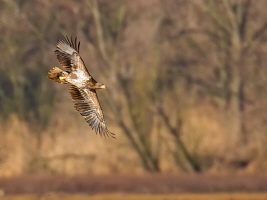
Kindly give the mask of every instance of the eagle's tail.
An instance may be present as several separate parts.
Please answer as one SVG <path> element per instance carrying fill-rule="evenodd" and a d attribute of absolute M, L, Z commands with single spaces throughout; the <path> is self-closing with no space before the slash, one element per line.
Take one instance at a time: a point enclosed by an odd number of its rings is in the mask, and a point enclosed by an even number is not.
<path fill-rule="evenodd" d="M 64 71 L 57 67 L 53 67 L 48 73 L 48 78 L 56 82 L 58 82 L 64 84 L 68 83 L 65 78 L 68 73 Z"/>

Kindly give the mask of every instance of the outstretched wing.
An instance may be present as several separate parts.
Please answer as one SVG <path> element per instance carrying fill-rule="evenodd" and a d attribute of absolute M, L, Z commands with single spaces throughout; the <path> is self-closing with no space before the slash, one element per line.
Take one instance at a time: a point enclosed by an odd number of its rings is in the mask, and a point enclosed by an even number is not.
<path fill-rule="evenodd" d="M 71 85 L 69 89 L 74 105 L 74 106 L 80 115 L 81 114 L 96 133 L 97 135 L 98 133 L 101 135 L 114 137 L 115 134 L 110 132 L 107 128 L 102 111 L 101 107 L 98 100 L 97 95 L 95 90 L 87 89 L 80 89 L 77 87 L 73 85 Z"/>
<path fill-rule="evenodd" d="M 79 54 L 80 41 L 79 43 L 76 36 L 74 40 L 73 39 L 71 36 L 70 39 L 66 36 L 61 39 L 59 39 L 57 43 L 56 50 L 54 51 L 57 56 L 57 58 L 62 66 L 66 68 L 66 71 L 70 73 L 71 72 L 75 70 L 82 70 L 88 74 L 89 76 L 89 73 L 82 59 Z"/>

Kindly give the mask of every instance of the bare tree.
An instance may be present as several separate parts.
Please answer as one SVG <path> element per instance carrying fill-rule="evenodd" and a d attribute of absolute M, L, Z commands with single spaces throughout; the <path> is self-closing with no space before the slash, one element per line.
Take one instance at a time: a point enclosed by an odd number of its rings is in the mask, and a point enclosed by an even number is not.
<path fill-rule="evenodd" d="M 118 38 L 120 38 L 123 30 L 125 18 L 125 7 L 123 3 L 118 6 L 115 18 L 105 18 L 101 12 L 98 1 L 90 1 L 89 5 L 91 9 L 95 25 L 97 42 L 94 45 L 103 64 L 107 73 L 104 75 L 111 77 L 112 82 L 112 87 L 121 92 L 119 94 L 114 90 L 109 92 L 108 101 L 110 107 L 112 108 L 115 115 L 116 122 L 121 129 L 123 134 L 127 137 L 133 149 L 138 155 L 145 170 L 152 171 L 160 171 L 160 167 L 159 163 L 160 141 L 158 140 L 154 142 L 153 137 L 155 117 L 155 112 L 151 104 L 154 104 L 156 91 L 149 88 L 145 77 L 138 80 L 137 77 L 141 74 L 134 74 L 133 70 L 133 66 L 125 65 L 119 59 L 118 42 L 119 44 Z M 117 24 L 115 28 L 109 29 L 107 25 L 113 19 L 113 24 Z M 149 83 L 152 84 L 156 84 L 157 77 Z M 138 72 L 142 74 L 142 70 Z"/>

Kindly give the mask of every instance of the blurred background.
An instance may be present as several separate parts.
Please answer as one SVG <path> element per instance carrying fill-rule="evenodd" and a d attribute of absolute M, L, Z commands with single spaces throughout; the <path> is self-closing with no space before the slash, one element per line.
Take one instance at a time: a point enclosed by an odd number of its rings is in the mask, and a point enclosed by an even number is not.
<path fill-rule="evenodd" d="M 10 177 L 33 174 L 51 175 L 56 174 L 71 175 L 94 174 L 140 174 L 148 172 L 171 173 L 177 174 L 190 172 L 221 173 L 264 173 L 267 168 L 267 100 L 267 17 L 266 13 L 267 1 L 235 0 L 224 0 L 220 1 L 206 0 L 191 1 L 185 0 L 113 0 L 56 0 L 0 0 L 0 50 L 1 54 L 0 71 L 0 161 L 0 177 Z M 99 100 L 102 106 L 109 129 L 116 134 L 116 139 L 102 138 L 94 133 L 82 117 L 75 111 L 68 90 L 68 85 L 62 85 L 51 81 L 46 77 L 49 69 L 59 64 L 54 53 L 56 43 L 61 36 L 71 34 L 77 36 L 81 43 L 80 53 L 93 77 L 99 82 L 104 83 L 108 89 L 98 91 Z"/>

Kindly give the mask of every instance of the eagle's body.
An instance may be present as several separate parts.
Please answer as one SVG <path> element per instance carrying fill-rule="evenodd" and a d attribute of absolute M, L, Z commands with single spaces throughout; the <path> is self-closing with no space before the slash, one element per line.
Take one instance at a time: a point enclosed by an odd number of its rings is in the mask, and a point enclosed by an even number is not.
<path fill-rule="evenodd" d="M 87 82 L 90 83 L 91 81 L 90 82 L 91 77 L 89 77 L 89 80 L 87 75 L 84 71 L 80 70 L 77 70 L 79 71 L 75 71 L 69 74 L 65 77 L 66 81 L 80 88 L 85 88 Z"/>
<path fill-rule="evenodd" d="M 62 67 L 66 68 L 66 72 L 57 67 L 51 69 L 48 74 L 49 79 L 63 84 L 70 83 L 71 85 L 69 89 L 71 96 L 73 100 L 74 106 L 79 113 L 84 117 L 87 122 L 95 131 L 101 135 L 109 136 L 114 137 L 114 134 L 107 129 L 101 107 L 97 98 L 96 89 L 105 89 L 105 85 L 97 82 L 93 78 L 89 73 L 82 59 L 79 55 L 79 49 L 80 43 L 77 43 L 77 38 L 73 41 L 72 36 L 70 39 L 66 37 L 58 41 L 57 46 L 55 53 Z"/>

